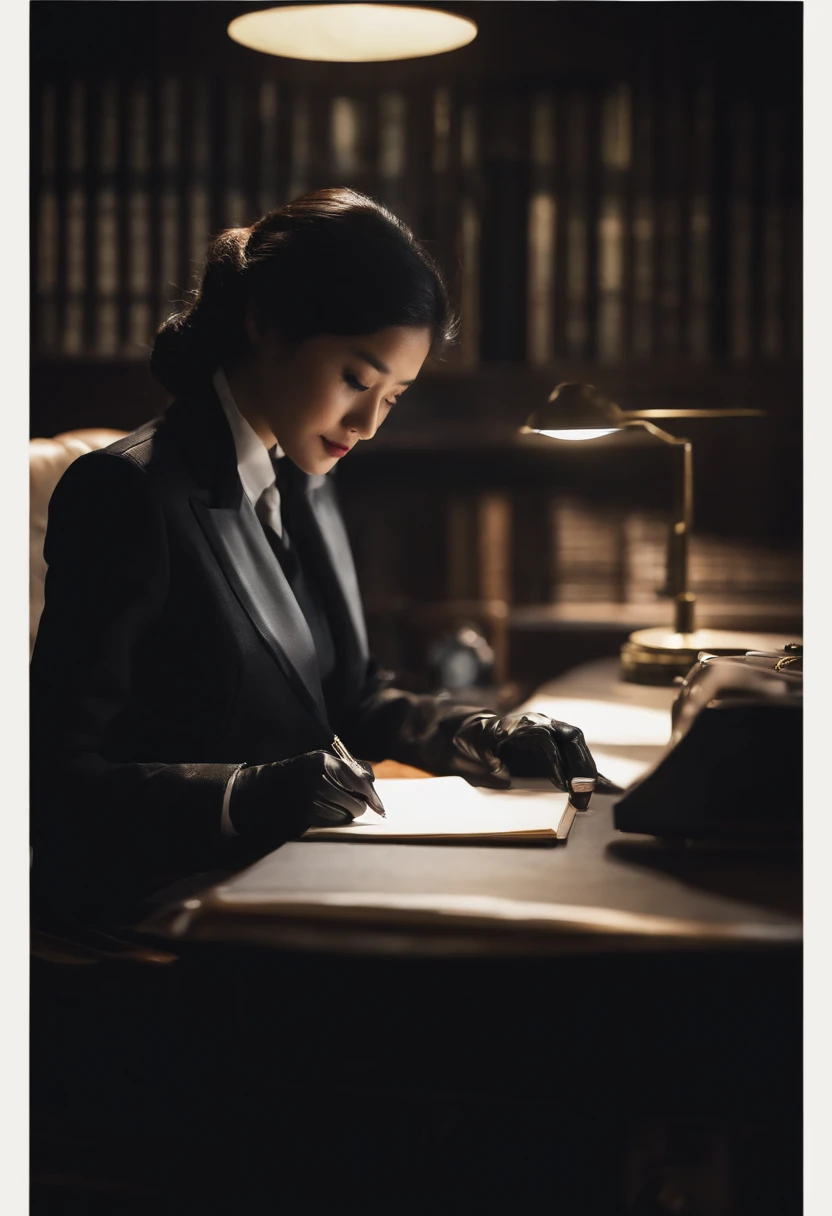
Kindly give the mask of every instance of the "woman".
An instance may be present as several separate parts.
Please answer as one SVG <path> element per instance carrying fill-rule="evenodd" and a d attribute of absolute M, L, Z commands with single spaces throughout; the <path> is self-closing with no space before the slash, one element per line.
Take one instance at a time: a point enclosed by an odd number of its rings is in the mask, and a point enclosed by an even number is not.
<path fill-rule="evenodd" d="M 363 761 L 391 757 L 437 773 L 460 773 L 498 784 L 514 773 L 546 773 L 561 790 L 571 776 L 597 773 L 580 730 L 541 717 L 509 718 L 388 687 L 369 655 L 355 572 L 330 473 L 358 442 L 370 440 L 431 354 L 453 338 L 454 322 L 445 286 L 433 262 L 404 225 L 378 204 L 345 188 L 308 194 L 245 228 L 223 232 L 211 245 L 201 285 L 190 307 L 161 326 L 153 349 L 151 370 L 176 398 L 163 417 L 71 465 L 53 495 L 46 545 L 46 601 L 32 663 L 33 815 L 35 868 L 49 884 L 97 894 L 111 880 L 127 891 L 128 877 L 197 867 L 233 849 L 233 837 L 262 850 L 300 833 L 311 823 L 344 823 L 378 801 L 369 764 L 354 765 L 332 751 L 336 734 Z"/>

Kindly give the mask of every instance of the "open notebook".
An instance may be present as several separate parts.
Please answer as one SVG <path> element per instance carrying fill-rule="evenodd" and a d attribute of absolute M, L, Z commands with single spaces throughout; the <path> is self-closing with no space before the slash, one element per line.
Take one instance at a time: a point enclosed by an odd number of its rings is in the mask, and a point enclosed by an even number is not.
<path fill-rule="evenodd" d="M 421 779 L 380 779 L 374 784 L 388 814 L 385 820 L 370 810 L 348 825 L 340 827 L 313 827 L 304 832 L 303 840 L 435 842 L 456 841 L 463 843 L 493 842 L 531 844 L 554 844 L 566 840 L 576 811 L 565 794 L 557 792 L 550 783 L 526 783 L 530 788 L 514 788 L 506 792 L 472 787 L 463 778 L 453 776 Z"/>

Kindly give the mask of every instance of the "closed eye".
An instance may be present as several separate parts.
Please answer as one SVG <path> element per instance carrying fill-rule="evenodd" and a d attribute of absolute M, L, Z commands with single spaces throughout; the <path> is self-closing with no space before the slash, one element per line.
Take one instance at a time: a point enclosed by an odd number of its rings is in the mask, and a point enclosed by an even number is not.
<path fill-rule="evenodd" d="M 361 383 L 355 375 L 351 373 L 344 373 L 344 379 L 349 387 L 358 392 L 364 392 L 369 391 L 370 386 Z M 391 398 L 384 400 L 390 406 L 394 406 L 403 394 L 403 392 Z"/>

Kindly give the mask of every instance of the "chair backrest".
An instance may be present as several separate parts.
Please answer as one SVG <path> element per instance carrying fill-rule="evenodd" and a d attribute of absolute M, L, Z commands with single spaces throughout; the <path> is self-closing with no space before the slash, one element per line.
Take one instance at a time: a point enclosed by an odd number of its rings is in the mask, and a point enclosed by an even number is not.
<path fill-rule="evenodd" d="M 56 485 L 69 465 L 80 456 L 94 449 L 108 446 L 123 436 L 126 432 L 102 428 L 89 428 L 60 434 L 51 439 L 40 438 L 32 439 L 29 444 L 30 466 L 30 658 L 33 649 L 43 607 L 46 566 L 43 555 L 43 548 L 47 524 L 49 502 Z"/>

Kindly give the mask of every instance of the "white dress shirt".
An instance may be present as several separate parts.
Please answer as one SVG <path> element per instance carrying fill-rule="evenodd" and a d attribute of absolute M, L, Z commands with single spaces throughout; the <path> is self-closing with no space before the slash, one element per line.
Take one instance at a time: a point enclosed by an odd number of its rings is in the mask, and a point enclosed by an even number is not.
<path fill-rule="evenodd" d="M 220 368 L 214 373 L 213 383 L 232 433 L 236 450 L 238 471 L 244 491 L 254 509 L 264 491 L 272 485 L 277 496 L 278 535 L 282 534 L 279 518 L 279 492 L 276 486 L 275 472 L 270 453 L 279 458 L 285 455 L 278 444 L 269 451 L 240 412 L 234 399 L 224 371 Z"/>
<path fill-rule="evenodd" d="M 278 458 L 285 454 L 277 444 L 270 452 L 240 412 L 234 400 L 225 372 L 220 367 L 213 375 L 213 384 L 231 430 L 236 450 L 238 471 L 244 492 L 255 510 L 265 490 L 269 489 L 269 524 L 282 536 L 282 525 L 280 517 L 280 499 L 271 457 L 272 452 Z M 224 792 L 221 821 L 222 835 L 231 837 L 238 835 L 231 822 L 229 813 L 231 794 L 237 770 L 228 779 Z"/>

